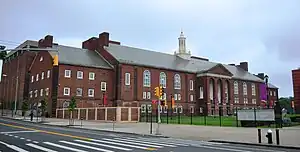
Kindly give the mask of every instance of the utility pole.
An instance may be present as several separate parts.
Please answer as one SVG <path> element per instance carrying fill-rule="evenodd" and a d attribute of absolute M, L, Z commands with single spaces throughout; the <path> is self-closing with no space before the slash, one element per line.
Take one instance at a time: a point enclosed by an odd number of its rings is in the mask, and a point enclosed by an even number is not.
<path fill-rule="evenodd" d="M 17 66 L 16 81 L 15 96 L 14 107 L 13 116 L 15 117 L 17 109 L 17 104 L 18 96 L 18 92 L 19 78 L 19 57 L 17 57 Z"/>

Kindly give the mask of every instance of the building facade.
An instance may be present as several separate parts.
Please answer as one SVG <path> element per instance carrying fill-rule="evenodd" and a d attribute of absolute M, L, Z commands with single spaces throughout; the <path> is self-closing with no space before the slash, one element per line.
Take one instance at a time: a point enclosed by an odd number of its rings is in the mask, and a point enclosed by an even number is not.
<path fill-rule="evenodd" d="M 300 68 L 297 69 L 293 70 L 292 71 L 293 86 L 294 98 L 294 102 L 295 112 L 298 114 L 300 114 Z"/>
<path fill-rule="evenodd" d="M 60 45 L 53 43 L 53 37 L 49 35 L 38 41 L 27 41 L 23 47 L 32 47 L 40 49 L 42 51 L 33 51 L 28 52 L 31 56 L 31 60 L 26 63 L 24 71 L 27 75 L 26 80 L 24 77 L 24 85 L 27 91 L 22 94 L 28 98 L 32 104 L 46 98 L 48 102 L 48 112 L 51 110 L 53 115 L 56 108 L 65 107 L 67 102 L 74 96 L 79 101 L 77 107 L 114 106 L 140 106 L 143 108 L 151 106 L 152 101 L 157 99 L 154 94 L 154 88 L 161 85 L 165 88 L 165 92 L 163 96 L 160 100 L 166 100 L 168 104 L 162 111 L 169 107 L 174 106 L 174 112 L 193 111 L 197 113 L 212 115 L 218 115 L 222 108 L 221 114 L 228 115 L 233 113 L 235 107 L 244 108 L 250 108 L 261 106 L 261 98 L 262 90 L 260 86 L 266 82 L 260 77 L 249 72 L 247 62 L 241 62 L 237 65 L 212 62 L 207 59 L 193 56 L 186 48 L 186 39 L 182 32 L 178 40 L 179 44 L 178 49 L 174 54 L 169 54 L 136 48 L 122 45 L 118 42 L 109 39 L 109 33 L 103 32 L 97 37 L 93 37 L 87 40 L 82 43 L 82 48 L 77 48 Z M 267 92 L 272 92 L 278 95 L 278 88 L 273 88 L 268 85 Z M 6 64 L 10 62 L 9 56 L 3 67 L 4 72 L 12 65 Z M 53 66 L 53 57 L 58 54 L 58 66 Z M 12 93 L 12 86 L 3 88 L 6 92 Z M 175 105 L 170 106 L 172 97 L 175 101 Z M 50 51 L 43 51 L 42 49 L 53 49 Z M 5 102 L 10 100 L 5 97 Z M 2 82 L 6 84 L 7 80 Z"/>

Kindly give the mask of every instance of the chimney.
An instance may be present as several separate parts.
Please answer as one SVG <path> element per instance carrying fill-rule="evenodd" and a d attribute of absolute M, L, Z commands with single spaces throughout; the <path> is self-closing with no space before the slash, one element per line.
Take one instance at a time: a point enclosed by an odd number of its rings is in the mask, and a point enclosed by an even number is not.
<path fill-rule="evenodd" d="M 248 62 L 240 62 L 240 66 L 239 64 L 238 66 L 246 71 L 248 71 Z"/>
<path fill-rule="evenodd" d="M 235 64 L 234 64 L 230 64 L 228 65 L 235 66 Z"/>
<path fill-rule="evenodd" d="M 258 73 L 256 76 L 263 80 L 264 80 L 264 75 L 265 77 L 264 73 Z"/>
<path fill-rule="evenodd" d="M 98 42 L 99 40 L 99 46 L 101 46 L 99 47 L 108 46 L 109 42 L 109 33 L 108 32 L 104 32 L 100 34 L 99 33 L 99 38 Z"/>
<path fill-rule="evenodd" d="M 117 41 L 115 41 L 109 40 L 109 43 L 120 45 L 121 43 Z"/>
<path fill-rule="evenodd" d="M 97 48 L 98 40 L 97 42 L 98 38 L 94 37 L 93 37 L 87 40 L 82 43 L 82 48 L 90 50 L 96 50 Z"/>
<path fill-rule="evenodd" d="M 47 37 L 46 35 L 44 39 L 40 39 L 38 42 L 38 47 L 52 47 L 53 43 L 53 36 L 49 35 L 47 35 Z"/>

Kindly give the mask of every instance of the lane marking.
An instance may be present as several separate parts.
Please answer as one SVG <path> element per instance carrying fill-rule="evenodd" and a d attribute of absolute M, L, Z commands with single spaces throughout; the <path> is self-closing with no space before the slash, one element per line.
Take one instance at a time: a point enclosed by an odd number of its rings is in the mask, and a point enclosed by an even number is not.
<path fill-rule="evenodd" d="M 34 141 L 32 142 L 38 144 L 40 142 Z"/>
<path fill-rule="evenodd" d="M 120 138 L 115 138 L 113 139 L 120 140 L 131 141 L 132 142 L 145 143 L 146 144 L 150 142 L 145 141 L 141 141 L 132 139 Z M 154 145 L 156 145 L 168 147 L 178 147 L 173 145 L 161 143 L 156 143 L 151 141 L 150 143 Z"/>
<path fill-rule="evenodd" d="M 60 148 L 66 149 L 69 150 L 77 152 L 89 152 L 87 151 L 82 150 L 69 147 L 64 146 L 57 144 L 56 144 L 49 142 L 44 142 L 45 144 L 53 146 Z"/>
<path fill-rule="evenodd" d="M 170 144 L 180 146 L 188 146 L 188 144 L 177 143 L 170 141 L 172 142 L 166 141 L 156 140 L 154 139 L 155 140 L 151 139 L 146 138 L 148 139 L 142 138 L 129 138 L 129 137 L 126 139 L 131 139 L 136 140 L 137 139 L 141 141 L 151 142 L 155 141 L 153 142 L 158 142 L 166 144 Z"/>
<path fill-rule="evenodd" d="M 12 145 L 10 145 L 1 141 L 0 142 L 0 143 L 6 146 L 7 147 L 19 152 L 30 152 L 28 151 L 27 151 L 19 147 Z"/>
<path fill-rule="evenodd" d="M 103 149 L 90 146 L 84 145 L 79 144 L 66 141 L 58 141 L 66 144 L 74 145 L 77 146 L 91 149 L 99 151 L 108 152 L 114 152 L 114 151 Z"/>
<path fill-rule="evenodd" d="M 248 151 L 236 149 L 232 149 L 217 147 L 213 147 L 201 145 L 196 146 L 199 147 L 210 149 L 214 149 L 228 151 L 242 152 L 254 152 L 252 151 Z"/>
<path fill-rule="evenodd" d="M 26 133 L 39 132 L 37 131 L 13 131 L 9 132 L 1 132 L 1 134 L 9 134 L 22 133 Z"/>
<path fill-rule="evenodd" d="M 91 140 L 93 139 L 89 138 L 77 136 L 66 134 L 54 132 L 42 130 L 30 128 L 20 126 L 8 124 L 2 123 L 0 123 L 0 125 L 12 127 L 16 128 L 20 128 L 22 129 L 34 131 L 39 132 L 50 134 L 55 135 L 67 137 L 79 139 L 84 140 Z"/>
<path fill-rule="evenodd" d="M 14 135 L 9 135 L 10 137 Z"/>
<path fill-rule="evenodd" d="M 26 141 L 30 142 L 32 140 L 28 139 Z"/>
<path fill-rule="evenodd" d="M 99 143 L 91 142 L 80 140 L 74 140 L 74 141 L 88 144 L 100 146 L 112 148 L 126 151 L 130 151 L 133 149 L 131 149 L 120 147 L 108 145 Z"/>
<path fill-rule="evenodd" d="M 92 141 L 103 143 L 111 144 L 116 145 L 128 147 L 140 149 L 147 150 L 157 150 L 154 148 L 152 148 L 140 146 L 131 145 L 119 143 L 106 141 L 93 139 Z"/>
<path fill-rule="evenodd" d="M 20 139 L 22 140 L 26 138 L 21 137 Z"/>
<path fill-rule="evenodd" d="M 233 148 L 242 149 L 249 150 L 262 151 L 277 152 L 287 152 L 285 151 L 279 151 L 275 150 L 263 149 L 252 148 L 246 147 L 233 146 L 230 146 L 226 145 L 228 146 L 224 145 L 218 145 L 218 147 L 224 148 L 222 147 L 227 148 Z"/>
<path fill-rule="evenodd" d="M 40 150 L 48 152 L 58 152 L 41 146 L 30 143 L 31 144 L 26 144 L 26 145 Z"/>
<path fill-rule="evenodd" d="M 125 141 L 114 140 L 114 139 L 103 138 L 101 139 L 106 140 L 116 142 L 130 144 L 139 145 L 151 147 L 158 148 L 163 148 L 163 146 L 159 146 L 148 144 L 136 143 Z"/>

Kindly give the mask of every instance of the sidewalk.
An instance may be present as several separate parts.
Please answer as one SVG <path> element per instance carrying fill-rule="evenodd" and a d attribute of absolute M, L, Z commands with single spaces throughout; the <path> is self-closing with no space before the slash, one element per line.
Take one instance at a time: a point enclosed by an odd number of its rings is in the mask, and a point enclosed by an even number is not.
<path fill-rule="evenodd" d="M 160 124 L 160 132 L 162 136 L 166 136 L 176 138 L 195 140 L 203 140 L 207 141 L 212 140 L 230 141 L 237 142 L 251 143 L 258 144 L 258 133 L 257 128 L 245 128 L 209 126 L 182 125 L 170 124 Z M 117 123 L 93 121 L 89 121 L 83 120 L 81 125 L 81 120 L 74 120 L 74 128 L 92 129 L 94 130 L 111 131 L 129 133 L 137 134 L 150 135 L 150 123 Z M 289 127 L 280 129 L 280 145 L 285 146 L 291 146 L 300 148 L 300 127 Z M 70 123 L 68 119 L 64 119 L 46 118 L 43 124 L 59 126 L 66 126 Z M 262 143 L 266 144 L 267 140 L 265 136 L 268 129 L 263 127 L 262 132 Z M 273 132 L 273 140 L 274 146 L 276 143 L 275 129 L 271 129 Z M 153 123 L 153 134 L 155 134 L 157 124 Z M 18 117 L 14 119 L 18 119 L 23 120 L 25 117 Z M 30 118 L 27 117 L 24 121 L 30 121 Z M 33 122 L 37 122 L 35 117 Z M 11 118 L 10 115 L 6 117 Z"/>

